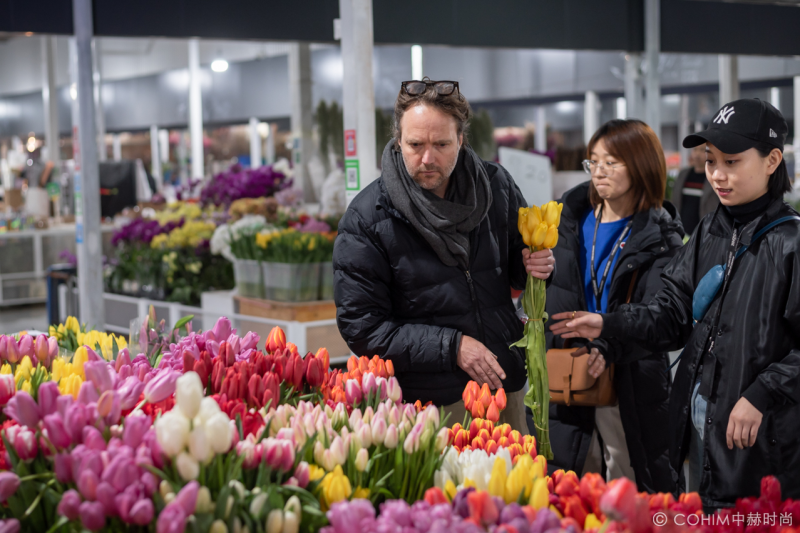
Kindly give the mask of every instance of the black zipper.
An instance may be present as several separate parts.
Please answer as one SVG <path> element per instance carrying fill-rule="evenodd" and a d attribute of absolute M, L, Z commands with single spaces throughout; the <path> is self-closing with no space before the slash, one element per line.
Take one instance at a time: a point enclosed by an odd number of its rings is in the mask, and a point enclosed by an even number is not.
<path fill-rule="evenodd" d="M 474 287 L 472 278 L 469 270 L 465 270 L 465 274 L 467 279 L 468 284 L 473 305 L 473 309 L 475 313 L 478 324 L 481 337 L 481 342 L 485 344 L 486 341 L 484 328 L 480 314 L 479 305 L 477 300 L 476 293 Z"/>

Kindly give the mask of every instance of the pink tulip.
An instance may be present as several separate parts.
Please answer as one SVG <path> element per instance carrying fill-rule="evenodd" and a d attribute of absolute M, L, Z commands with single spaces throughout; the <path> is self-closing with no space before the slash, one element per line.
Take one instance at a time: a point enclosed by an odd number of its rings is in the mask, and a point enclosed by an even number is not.
<path fill-rule="evenodd" d="M 226 340 L 230 337 L 231 333 L 235 333 L 235 330 L 232 330 L 232 326 L 230 320 L 225 317 L 220 317 L 216 323 L 212 330 L 216 340 L 220 341 Z"/>
<path fill-rule="evenodd" d="M 84 345 L 87 351 L 88 358 L 88 362 L 105 362 L 105 360 L 99 355 L 90 347 L 88 345 Z"/>
<path fill-rule="evenodd" d="M 145 384 L 135 376 L 125 377 L 117 391 L 120 397 L 120 408 L 124 411 L 132 409 L 138 402 L 142 392 L 145 388 Z M 123 370 L 126 368 L 132 368 L 130 367 L 124 367 Z M 122 380 L 122 375 L 119 376 Z"/>
<path fill-rule="evenodd" d="M 240 354 L 242 350 L 241 345 L 241 339 L 234 333 L 229 336 L 227 340 L 228 344 L 229 344 L 234 355 Z"/>
<path fill-rule="evenodd" d="M 20 479 L 14 472 L 0 472 L 0 503 L 4 502 L 15 493 L 20 484 Z"/>
<path fill-rule="evenodd" d="M 5 338 L 7 342 L 6 349 L 6 358 L 9 363 L 15 364 L 19 362 L 21 358 L 17 341 L 14 337 L 9 336 Z"/>
<path fill-rule="evenodd" d="M 35 368 L 36 364 L 33 360 L 35 357 L 34 353 L 33 340 L 31 336 L 26 334 L 21 336 L 18 345 L 19 355 L 20 361 L 24 356 L 29 356 Z"/>
<path fill-rule="evenodd" d="M 27 391 L 20 391 L 8 402 L 5 413 L 15 420 L 20 424 L 35 429 L 41 418 L 41 412 L 39 406 Z"/>
<path fill-rule="evenodd" d="M 296 468 L 294 472 L 294 477 L 297 481 L 297 485 L 301 488 L 306 488 L 309 482 L 310 474 L 309 466 L 307 462 L 301 461 Z"/>
<path fill-rule="evenodd" d="M 11 519 L 0 520 L 0 533 L 19 533 L 21 526 L 19 520 L 13 518 L 9 518 Z"/>
<path fill-rule="evenodd" d="M 49 439 L 56 448 L 61 449 L 66 449 L 73 443 L 70 435 L 67 431 L 61 416 L 57 414 L 51 414 L 44 417 L 44 426 L 47 431 Z"/>
<path fill-rule="evenodd" d="M 0 374 L 0 407 L 7 405 L 10 400 L 14 397 L 16 390 L 14 379 L 12 374 Z"/>
<path fill-rule="evenodd" d="M 376 386 L 380 393 L 380 397 L 381 401 L 386 400 L 388 396 L 388 383 L 386 379 L 382 377 L 376 377 Z"/>
<path fill-rule="evenodd" d="M 117 515 L 117 508 L 115 499 L 117 492 L 112 485 L 106 482 L 100 482 L 97 487 L 96 492 L 96 498 L 103 506 L 104 514 L 108 516 L 113 516 Z"/>
<path fill-rule="evenodd" d="M 119 493 L 115 497 L 115 505 L 117 512 L 122 520 L 127 523 L 131 522 L 130 514 L 133 506 L 136 502 L 136 496 L 128 491 Z"/>
<path fill-rule="evenodd" d="M 84 499 L 92 501 L 95 500 L 99 479 L 96 473 L 92 470 L 87 469 L 82 471 L 79 476 L 77 485 L 80 492 Z"/>
<path fill-rule="evenodd" d="M 182 507 L 173 501 L 164 508 L 159 514 L 156 526 L 156 533 L 184 533 L 187 515 Z"/>
<path fill-rule="evenodd" d="M 67 408 L 65 420 L 65 426 L 72 439 L 73 443 L 77 443 L 82 441 L 83 433 L 83 427 L 87 425 L 89 417 L 85 404 L 79 403 L 73 403 Z"/>
<path fill-rule="evenodd" d="M 374 374 L 370 372 L 363 374 L 362 381 L 362 386 L 363 392 L 365 396 L 370 395 L 374 396 L 377 390 L 377 383 Z"/>
<path fill-rule="evenodd" d="M 86 405 L 90 404 L 95 403 L 99 400 L 99 395 L 95 386 L 89 381 L 84 381 L 81 385 L 78 395 L 77 401 L 82 404 Z"/>
<path fill-rule="evenodd" d="M 48 349 L 48 355 L 47 359 L 48 363 L 47 367 L 50 368 L 50 365 L 52 365 L 52 361 L 57 357 L 59 353 L 59 349 L 58 340 L 56 337 L 50 337 L 47 339 Z"/>
<path fill-rule="evenodd" d="M 125 418 L 124 423 L 123 437 L 122 438 L 124 443 L 134 449 L 140 445 L 145 435 L 151 426 L 150 418 L 146 416 L 130 415 Z"/>
<path fill-rule="evenodd" d="M 371 424 L 371 432 L 372 440 L 373 444 L 378 444 L 383 443 L 384 439 L 385 439 L 388 428 L 387 424 L 384 418 L 376 416 L 373 420 Z"/>
<path fill-rule="evenodd" d="M 131 362 L 130 353 L 127 347 L 119 352 L 116 359 L 114 363 L 115 370 L 119 373 L 120 369 L 124 366 L 131 366 Z"/>
<path fill-rule="evenodd" d="M 83 444 L 89 449 L 93 450 L 102 451 L 106 451 L 106 444 L 105 440 L 100 432 L 96 427 L 87 425 L 83 428 L 82 433 Z"/>
<path fill-rule="evenodd" d="M 176 496 L 174 502 L 181 506 L 187 516 L 191 516 L 195 511 L 198 493 L 200 485 L 197 481 L 191 481 L 180 490 Z"/>
<path fill-rule="evenodd" d="M 70 455 L 65 453 L 60 453 L 55 455 L 54 470 L 56 479 L 61 483 L 70 483 L 73 481 L 72 470 L 72 460 Z"/>
<path fill-rule="evenodd" d="M 45 368 L 49 368 L 49 349 L 47 337 L 43 334 L 41 334 L 35 339 L 34 350 L 34 354 L 36 358 Z"/>
<path fill-rule="evenodd" d="M 98 393 L 102 393 L 113 388 L 114 382 L 113 371 L 109 368 L 109 364 L 103 361 L 90 361 L 84 364 L 84 370 L 87 380 L 91 381 L 97 390 Z"/>
<path fill-rule="evenodd" d="M 57 412 L 57 401 L 60 394 L 57 383 L 50 381 L 46 381 L 39 386 L 38 393 L 38 401 L 40 409 L 40 413 L 42 417 Z"/>
<path fill-rule="evenodd" d="M 85 501 L 79 506 L 79 510 L 82 526 L 91 531 L 96 531 L 104 527 L 105 523 L 105 516 L 103 506 L 100 502 Z"/>
<path fill-rule="evenodd" d="M 38 443 L 34 432 L 27 428 L 22 428 L 17 434 L 14 440 L 13 446 L 16 453 L 21 460 L 26 461 L 34 459 L 38 453 Z"/>
<path fill-rule="evenodd" d="M 0 360 L 5 361 L 7 360 L 7 347 L 8 339 L 6 335 L 0 335 Z"/>
<path fill-rule="evenodd" d="M 177 379 L 181 374 L 174 369 L 164 370 L 159 372 L 156 377 L 147 384 L 144 390 L 145 398 L 148 403 L 157 403 L 171 396 L 175 392 Z"/>
<path fill-rule="evenodd" d="M 393 402 L 398 403 L 402 402 L 402 390 L 400 386 L 399 382 L 396 377 L 392 376 L 386 381 L 388 382 L 387 391 L 388 396 Z"/>
<path fill-rule="evenodd" d="M 71 395 L 61 395 L 56 398 L 57 412 L 62 418 L 66 418 L 66 414 L 69 407 L 74 403 Z"/>
<path fill-rule="evenodd" d="M 235 447 L 238 456 L 244 457 L 243 462 L 243 467 L 247 469 L 252 469 L 258 466 L 260 455 L 256 451 L 256 447 L 251 440 L 245 439 L 237 443 Z M 258 444 L 259 452 L 262 448 L 262 444 Z"/>
<path fill-rule="evenodd" d="M 345 394 L 347 403 L 354 406 L 359 404 L 362 400 L 363 396 L 362 390 L 357 380 L 351 379 L 346 382 L 345 387 Z"/>
<path fill-rule="evenodd" d="M 80 515 L 80 510 L 81 500 L 80 496 L 76 490 L 70 489 L 64 493 L 58 506 L 57 511 L 58 514 L 67 518 L 70 520 L 77 520 Z"/>
<path fill-rule="evenodd" d="M 154 514 L 154 508 L 152 500 L 144 498 L 136 502 L 130 511 L 130 522 L 136 525 L 144 526 L 148 524 L 152 521 Z"/>
<path fill-rule="evenodd" d="M 242 340 L 241 343 L 241 350 L 244 351 L 257 348 L 257 345 L 260 340 L 260 336 L 254 332 L 248 332 Z"/>
<path fill-rule="evenodd" d="M 144 472 L 141 477 L 140 481 L 144 487 L 145 491 L 145 494 L 149 497 L 158 490 L 159 480 L 155 475 L 150 472 Z"/>

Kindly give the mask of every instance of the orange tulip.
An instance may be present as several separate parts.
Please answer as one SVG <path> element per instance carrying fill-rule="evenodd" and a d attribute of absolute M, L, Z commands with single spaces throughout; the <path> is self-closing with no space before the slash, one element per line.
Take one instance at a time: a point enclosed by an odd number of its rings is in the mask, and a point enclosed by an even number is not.
<path fill-rule="evenodd" d="M 415 410 L 416 408 L 417 413 L 421 412 L 423 408 L 420 400 L 416 400 L 416 401 L 414 404 Z"/>
<path fill-rule="evenodd" d="M 515 430 L 512 430 L 508 436 L 510 442 L 520 444 L 522 443 L 522 437 L 519 431 Z"/>
<path fill-rule="evenodd" d="M 485 409 L 488 409 L 490 404 L 492 400 L 492 396 L 489 387 L 487 383 L 484 383 L 480 390 L 480 394 L 479 394 L 477 399 L 482 403 Z"/>
<path fill-rule="evenodd" d="M 376 369 L 375 371 L 376 377 L 382 377 L 387 380 L 389 376 L 386 367 L 385 362 L 381 359 L 379 359 L 376 365 Z"/>
<path fill-rule="evenodd" d="M 286 348 L 290 353 L 295 355 L 299 355 L 298 349 L 297 347 L 294 343 L 288 342 L 286 344 Z"/>
<path fill-rule="evenodd" d="M 506 447 L 510 444 L 507 437 L 503 436 L 502 436 L 497 440 L 499 448 L 500 447 Z"/>
<path fill-rule="evenodd" d="M 286 341 L 286 337 L 284 331 L 280 327 L 276 326 L 270 332 L 268 336 L 265 344 L 265 348 L 267 352 L 272 353 L 278 350 L 282 350 L 287 346 Z"/>
<path fill-rule="evenodd" d="M 464 401 L 465 409 L 471 413 L 475 398 L 473 392 L 469 389 L 465 389 L 465 394 Z"/>
<path fill-rule="evenodd" d="M 424 499 L 426 502 L 432 506 L 438 504 L 449 504 L 449 502 L 440 488 L 436 487 L 432 487 L 425 492 Z"/>
<path fill-rule="evenodd" d="M 330 366 L 330 356 L 328 350 L 322 346 L 316 353 L 315 357 L 321 360 L 323 373 L 328 373 Z"/>
<path fill-rule="evenodd" d="M 472 440 L 471 445 L 473 449 L 484 449 L 485 445 L 485 441 L 479 436 L 477 437 L 476 437 Z"/>
<path fill-rule="evenodd" d="M 475 419 L 483 418 L 485 415 L 485 407 L 481 401 L 474 401 L 471 412 L 472 417 Z"/>
<path fill-rule="evenodd" d="M 478 418 L 474 418 L 470 424 L 469 428 L 470 440 L 475 437 L 478 433 L 483 427 L 484 420 Z"/>
<path fill-rule="evenodd" d="M 684 504 L 688 508 L 689 512 L 694 513 L 698 511 L 702 511 L 702 502 L 697 492 L 690 493 L 682 493 L 679 498 L 679 502 Z"/>
<path fill-rule="evenodd" d="M 480 429 L 477 435 L 477 437 L 481 438 L 484 442 L 489 442 L 487 441 L 491 440 L 491 435 L 486 428 L 481 428 L 483 429 Z"/>
<path fill-rule="evenodd" d="M 493 398 L 488 409 L 487 408 L 486 417 L 487 419 L 495 423 L 499 421 L 500 416 L 500 412 Z"/>
<path fill-rule="evenodd" d="M 564 513 L 566 517 L 573 518 L 579 524 L 584 524 L 588 515 L 578 495 L 572 494 L 571 496 L 567 497 L 564 503 Z"/>
<path fill-rule="evenodd" d="M 489 455 L 496 453 L 499 447 L 496 441 L 489 439 L 485 446 L 485 450 Z"/>
<path fill-rule="evenodd" d="M 483 421 L 483 425 L 482 427 L 486 428 L 490 435 L 493 433 L 494 429 L 494 423 L 488 419 L 484 419 Z"/>
<path fill-rule="evenodd" d="M 671 493 L 659 493 L 650 495 L 649 503 L 649 507 L 651 511 L 665 511 L 669 509 L 671 505 L 675 503 L 675 499 Z M 583 479 L 582 481 L 582 490 L 583 488 Z M 583 495 L 583 490 L 582 491 L 582 497 Z"/>
<path fill-rule="evenodd" d="M 395 372 L 392 361 L 390 359 L 386 359 L 385 362 L 387 372 L 390 377 L 394 376 Z"/>
<path fill-rule="evenodd" d="M 369 365 L 369 359 L 365 356 L 361 356 L 359 359 L 359 367 L 358 367 L 362 374 L 364 374 L 370 372 Z"/>
<path fill-rule="evenodd" d="M 472 440 L 468 431 L 462 429 L 458 433 L 454 434 L 454 444 L 462 448 L 470 444 Z"/>
<path fill-rule="evenodd" d="M 347 369 L 348 373 L 353 373 L 358 367 L 358 358 L 354 355 L 352 355 L 348 358 L 347 363 Z"/>
<path fill-rule="evenodd" d="M 534 437 L 530 436 L 525 436 L 522 443 L 523 451 L 528 454 L 535 458 L 537 454 L 536 451 L 536 441 Z"/>
<path fill-rule="evenodd" d="M 452 426 L 451 430 L 454 434 L 463 429 L 464 429 L 459 422 L 457 422 Z"/>
<path fill-rule="evenodd" d="M 518 455 L 522 454 L 523 452 L 521 445 L 517 444 L 512 444 L 509 446 L 507 446 L 508 451 L 511 456 L 512 460 Z"/>
<path fill-rule="evenodd" d="M 467 494 L 467 499 L 470 515 L 470 519 L 480 526 L 484 527 L 496 523 L 499 517 L 499 511 L 494 501 L 487 491 L 474 491 Z"/>
<path fill-rule="evenodd" d="M 495 403 L 497 404 L 497 408 L 501 411 L 505 410 L 507 406 L 507 397 L 505 392 L 503 388 L 497 390 L 495 397 Z"/>

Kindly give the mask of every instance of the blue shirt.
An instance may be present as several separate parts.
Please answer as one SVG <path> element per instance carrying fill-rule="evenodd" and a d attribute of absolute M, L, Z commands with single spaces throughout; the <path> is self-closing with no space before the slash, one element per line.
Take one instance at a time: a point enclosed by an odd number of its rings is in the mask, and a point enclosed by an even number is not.
<path fill-rule="evenodd" d="M 580 235 L 581 252 L 580 257 L 580 265 L 583 276 L 584 291 L 588 311 L 605 313 L 607 308 L 608 296 L 615 267 L 625 245 L 621 245 L 614 258 L 603 290 L 599 309 L 598 310 L 592 284 L 590 267 L 592 247 L 596 221 L 594 210 L 589 210 L 582 220 Z M 602 277 L 610 254 L 615 244 L 631 217 L 628 217 L 615 222 L 601 223 L 598 228 L 595 246 L 595 269 L 598 287 L 600 286 Z M 630 234 L 630 230 L 623 241 L 627 241 Z"/>

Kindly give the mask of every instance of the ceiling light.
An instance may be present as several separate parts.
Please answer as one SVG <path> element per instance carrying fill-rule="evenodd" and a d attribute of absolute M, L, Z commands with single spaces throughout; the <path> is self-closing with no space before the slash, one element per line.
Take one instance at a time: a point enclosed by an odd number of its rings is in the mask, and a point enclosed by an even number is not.
<path fill-rule="evenodd" d="M 36 150 L 36 139 L 34 136 L 30 136 L 27 140 L 26 145 L 27 150 L 32 153 Z"/>
<path fill-rule="evenodd" d="M 257 126 L 257 130 L 259 135 L 262 139 L 266 139 L 269 135 L 270 130 L 269 125 L 268 123 L 264 122 L 260 122 Z"/>
<path fill-rule="evenodd" d="M 227 70 L 229 65 L 227 61 L 223 59 L 215 59 L 211 64 L 211 69 L 215 72 L 223 72 Z"/>

